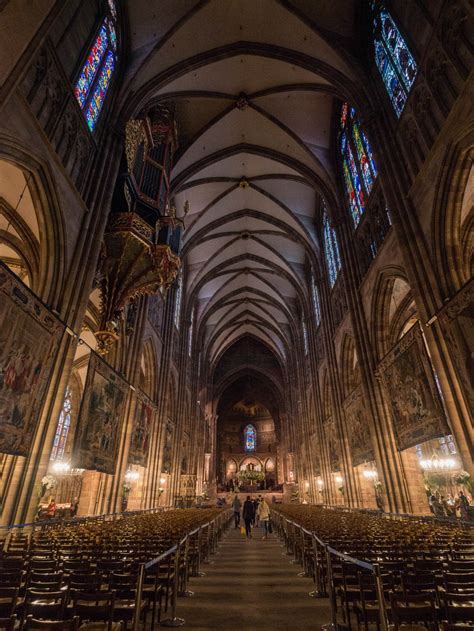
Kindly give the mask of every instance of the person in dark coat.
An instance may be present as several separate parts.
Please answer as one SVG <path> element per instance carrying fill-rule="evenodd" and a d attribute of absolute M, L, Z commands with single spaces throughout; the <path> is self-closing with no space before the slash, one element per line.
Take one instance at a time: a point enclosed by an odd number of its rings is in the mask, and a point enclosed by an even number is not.
<path fill-rule="evenodd" d="M 251 529 L 252 522 L 254 518 L 255 512 L 253 503 L 248 495 L 246 501 L 244 502 L 242 514 L 245 524 L 246 534 L 247 538 L 252 538 Z"/>

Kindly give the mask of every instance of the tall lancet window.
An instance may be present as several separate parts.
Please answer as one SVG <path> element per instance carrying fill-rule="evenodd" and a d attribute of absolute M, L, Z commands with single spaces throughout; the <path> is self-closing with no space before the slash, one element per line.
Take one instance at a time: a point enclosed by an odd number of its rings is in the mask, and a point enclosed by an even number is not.
<path fill-rule="evenodd" d="M 373 29 L 375 61 L 397 116 L 400 117 L 417 74 L 417 65 L 406 43 L 392 17 L 381 1 L 372 3 L 374 14 Z"/>
<path fill-rule="evenodd" d="M 116 66 L 117 56 L 117 47 L 116 8 L 113 0 L 109 0 L 108 5 L 109 10 L 102 22 L 75 85 L 74 94 L 82 110 L 90 131 L 94 131 L 105 101 Z"/>
<path fill-rule="evenodd" d="M 354 108 L 348 106 L 348 102 L 342 105 L 341 120 L 340 148 L 344 181 L 354 225 L 357 226 L 365 209 L 366 200 L 370 193 L 377 175 L 377 171 L 373 157 L 372 150 L 367 137 L 361 128 Z"/>
<path fill-rule="evenodd" d="M 183 282 L 182 275 L 180 275 L 177 282 L 176 294 L 175 299 L 174 322 L 176 328 L 179 328 L 180 320 L 180 316 L 182 300 L 182 294 L 183 288 L 182 286 Z"/>
<path fill-rule="evenodd" d="M 336 234 L 330 223 L 327 213 L 325 211 L 323 221 L 323 230 L 324 250 L 328 272 L 330 286 L 333 287 L 337 279 L 338 274 L 341 267 L 341 263 L 339 251 Z"/>
<path fill-rule="evenodd" d="M 309 345 L 307 328 L 304 319 L 302 319 L 302 325 L 303 339 L 304 351 L 305 355 L 309 355 Z"/>
<path fill-rule="evenodd" d="M 317 285 L 313 276 L 312 278 L 312 298 L 315 321 L 317 328 L 321 322 L 321 310 L 319 293 Z"/>
<path fill-rule="evenodd" d="M 191 356 L 194 327 L 194 309 L 191 313 L 191 318 L 189 330 L 188 335 L 188 356 Z"/>
<path fill-rule="evenodd" d="M 251 452 L 256 450 L 257 434 L 256 429 L 251 423 L 245 427 L 244 432 L 244 441 L 245 451 Z"/>
<path fill-rule="evenodd" d="M 52 460 L 62 460 L 64 456 L 67 439 L 71 423 L 72 398 L 70 389 L 68 385 L 59 418 L 56 430 L 51 457 Z"/>

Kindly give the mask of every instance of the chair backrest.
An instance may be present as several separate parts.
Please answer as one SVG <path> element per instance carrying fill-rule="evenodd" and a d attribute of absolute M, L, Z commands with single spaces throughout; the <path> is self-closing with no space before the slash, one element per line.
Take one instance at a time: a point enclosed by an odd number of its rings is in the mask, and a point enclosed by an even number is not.
<path fill-rule="evenodd" d="M 73 605 L 72 609 L 73 615 L 78 615 L 81 620 L 96 620 L 105 621 L 110 623 L 112 622 L 115 605 L 115 591 L 105 592 L 100 591 L 88 592 L 75 591 L 73 594 Z"/>
<path fill-rule="evenodd" d="M 414 595 L 401 595 L 391 591 L 390 598 L 393 621 L 396 629 L 405 623 L 422 623 L 430 625 L 434 628 L 437 628 L 437 615 L 434 602 L 434 595 L 430 594 Z"/>
<path fill-rule="evenodd" d="M 78 617 L 76 616 L 70 620 L 61 620 L 57 621 L 49 620 L 39 620 L 34 618 L 31 615 L 27 616 L 25 625 L 22 630 L 24 631 L 78 631 L 80 621 Z"/>
<path fill-rule="evenodd" d="M 473 603 L 474 597 L 472 594 L 458 593 L 446 593 L 442 595 L 443 597 L 443 601 L 448 620 L 449 623 L 462 622 L 474 622 L 474 607 Z"/>
<path fill-rule="evenodd" d="M 4 616 L 11 616 L 14 612 L 15 607 L 17 602 L 19 587 L 0 587 L 0 601 L 2 601 L 0 605 L 0 610 Z"/>
<path fill-rule="evenodd" d="M 17 619 L 16 615 L 12 615 L 12 616 L 5 618 L 0 618 L 0 631 L 15 631 L 16 623 L 17 623 Z"/>

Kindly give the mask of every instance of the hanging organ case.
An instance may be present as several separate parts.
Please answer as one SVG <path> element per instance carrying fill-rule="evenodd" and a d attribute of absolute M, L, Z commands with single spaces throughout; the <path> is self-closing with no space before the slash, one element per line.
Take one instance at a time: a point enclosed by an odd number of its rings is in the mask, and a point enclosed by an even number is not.
<path fill-rule="evenodd" d="M 170 202 L 170 175 L 177 144 L 177 128 L 172 108 L 161 106 L 127 123 L 123 169 L 118 178 L 102 246 L 96 282 L 101 292 L 101 330 L 96 333 L 99 354 L 106 355 L 119 338 L 120 322 L 126 305 L 140 296 L 167 290 L 175 280 L 181 265 L 180 253 L 182 233 L 184 229 L 184 218 L 177 218 L 175 206 Z M 184 216 L 189 208 L 185 207 Z"/>

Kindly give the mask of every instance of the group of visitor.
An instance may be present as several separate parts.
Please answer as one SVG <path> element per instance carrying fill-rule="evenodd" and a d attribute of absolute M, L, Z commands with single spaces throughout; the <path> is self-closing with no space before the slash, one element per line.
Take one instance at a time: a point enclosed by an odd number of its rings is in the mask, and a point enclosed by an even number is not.
<path fill-rule="evenodd" d="M 232 504 L 234 518 L 235 528 L 240 528 L 241 517 L 246 525 L 241 527 L 242 532 L 248 538 L 252 538 L 252 528 L 264 527 L 264 532 L 262 539 L 267 539 L 269 534 L 272 532 L 270 520 L 270 507 L 264 498 L 260 495 L 252 500 L 248 494 L 243 506 L 238 495 L 236 494 Z"/>
<path fill-rule="evenodd" d="M 461 490 L 456 498 L 449 496 L 447 499 L 444 495 L 436 494 L 432 494 L 429 498 L 429 504 L 430 510 L 434 515 L 436 517 L 457 517 L 463 520 L 468 520 L 469 517 L 468 512 L 470 504 L 468 499 L 464 493 Z"/>

